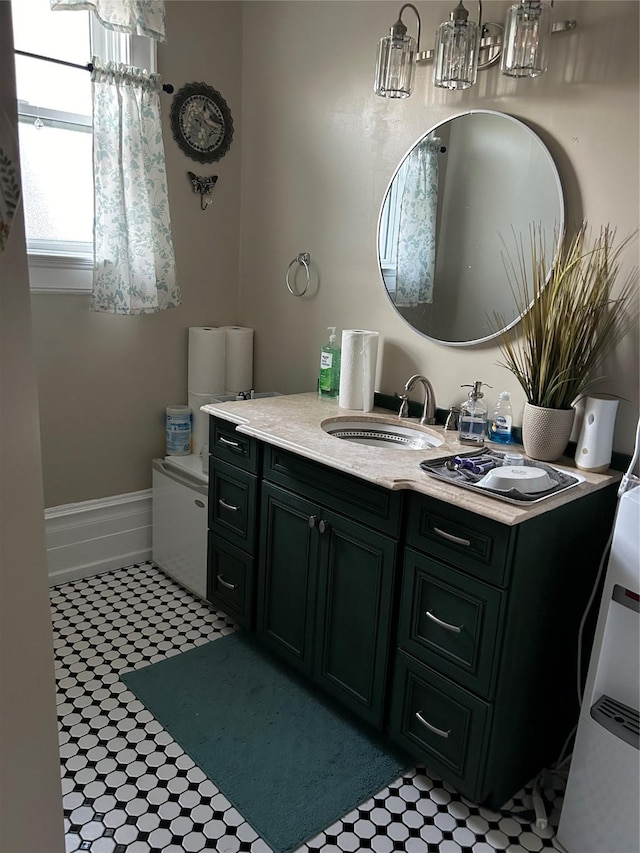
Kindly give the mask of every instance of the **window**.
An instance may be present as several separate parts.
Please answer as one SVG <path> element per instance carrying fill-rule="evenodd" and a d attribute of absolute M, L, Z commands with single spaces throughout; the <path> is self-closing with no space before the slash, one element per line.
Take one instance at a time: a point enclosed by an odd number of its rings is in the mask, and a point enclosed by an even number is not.
<path fill-rule="evenodd" d="M 407 166 L 406 158 L 391 183 L 386 200 L 381 213 L 379 233 L 379 242 L 378 246 L 381 269 L 384 281 L 388 291 L 391 296 L 395 295 L 396 283 L 397 246 L 399 227 L 399 218 L 402 196 L 406 180 Z"/>
<path fill-rule="evenodd" d="M 93 209 L 91 83 L 86 66 L 92 55 L 155 70 L 155 43 L 152 39 L 130 36 L 106 30 L 89 11 L 51 11 L 48 0 L 13 0 L 12 4 L 19 125 L 19 139 L 27 247 L 32 291 L 86 292 L 91 289 Z M 80 66 L 72 67 L 49 60 L 57 60 Z M 23 56 L 21 52 L 44 57 Z"/>

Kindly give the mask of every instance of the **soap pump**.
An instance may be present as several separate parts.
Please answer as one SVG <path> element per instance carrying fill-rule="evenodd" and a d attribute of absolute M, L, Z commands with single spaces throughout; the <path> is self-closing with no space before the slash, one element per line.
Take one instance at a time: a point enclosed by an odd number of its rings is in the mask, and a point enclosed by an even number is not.
<path fill-rule="evenodd" d="M 459 439 L 461 443 L 480 445 L 484 444 L 487 427 L 487 420 L 488 408 L 482 400 L 484 395 L 481 390 L 481 386 L 493 387 L 476 380 L 473 385 L 461 385 L 472 389 L 468 394 L 468 398 L 461 406 L 459 433 Z"/>
<path fill-rule="evenodd" d="M 320 396 L 334 398 L 338 396 L 339 392 L 340 370 L 340 361 L 341 351 L 337 344 L 336 331 L 336 326 L 329 326 L 328 330 L 330 333 L 329 342 L 322 347 L 320 363 L 319 382 L 318 386 Z"/>

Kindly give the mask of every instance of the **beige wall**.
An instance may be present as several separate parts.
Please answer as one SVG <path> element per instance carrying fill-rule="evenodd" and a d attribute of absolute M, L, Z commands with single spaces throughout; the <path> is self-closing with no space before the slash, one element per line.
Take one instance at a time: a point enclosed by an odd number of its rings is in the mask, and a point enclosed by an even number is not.
<path fill-rule="evenodd" d="M 256 374 L 259 386 L 292 393 L 315 387 L 319 352 L 328 324 L 379 330 L 384 339 L 377 386 L 387 393 L 397 392 L 416 369 L 431 378 L 440 407 L 460 402 L 464 395 L 459 386 L 479 378 L 495 387 L 486 394 L 490 404 L 501 389 L 513 391 L 515 421 L 519 424 L 524 398 L 511 374 L 497 366 L 499 349 L 489 344 L 468 348 L 445 347 L 422 338 L 398 317 L 383 290 L 377 267 L 375 236 L 379 207 L 389 179 L 404 153 L 431 125 L 458 112 L 475 108 L 498 110 L 526 121 L 542 138 L 556 159 L 567 198 L 569 223 L 585 218 L 597 228 L 610 221 L 623 235 L 638 227 L 638 2 L 555 2 L 554 19 L 578 18 L 577 31 L 552 37 L 549 72 L 536 80 L 510 80 L 495 67 L 479 73 L 479 84 L 465 92 L 445 92 L 432 87 L 432 66 L 418 67 L 413 97 L 398 102 L 379 98 L 372 91 L 376 44 L 398 16 L 397 2 L 252 2 L 244 3 L 242 248 L 240 274 L 240 321 L 256 329 Z M 631 453 L 638 410 L 638 334 L 620 346 L 606 388 L 630 400 L 620 403 L 615 447 Z M 309 251 L 319 283 L 312 297 L 295 299 L 284 288 L 284 273 L 289 262 L 299 251 Z M 452 2 L 417 2 L 423 23 L 423 47 L 430 47 L 437 24 L 448 17 Z M 484 19 L 502 21 L 508 3 L 486 1 Z M 637 262 L 637 243 L 628 260 Z M 404 21 L 413 28 L 410 11 Z"/>
<path fill-rule="evenodd" d="M 5 252 L 0 253 L 0 853 L 57 853 L 64 850 L 63 823 L 54 682 L 53 645 L 45 556 L 43 502 L 36 382 L 32 353 L 27 268 L 22 211 L 19 207 Z M 0 2 L 0 145 L 5 155 L 17 161 L 17 126 L 9 3 Z"/>
<path fill-rule="evenodd" d="M 376 43 L 398 16 L 397 2 L 262 0 L 244 3 L 167 0 L 169 42 L 159 47 L 159 67 L 165 80 L 179 88 L 187 82 L 204 81 L 220 90 L 232 109 L 236 131 L 230 152 L 218 163 L 202 166 L 182 155 L 169 128 L 170 96 L 163 96 L 165 143 L 175 249 L 185 302 L 178 310 L 136 318 L 92 314 L 85 296 L 42 295 L 32 299 L 41 413 L 46 506 L 51 506 L 149 488 L 151 458 L 164 452 L 163 415 L 166 404 L 186 401 L 187 330 L 190 325 L 240 323 L 255 328 L 255 387 L 294 393 L 315 388 L 320 350 L 329 324 L 377 329 L 383 337 L 378 386 L 384 392 L 396 392 L 416 369 L 432 378 L 440 407 L 461 401 L 460 385 L 480 378 L 498 390 L 511 389 L 518 423 L 524 399 L 510 373 L 497 366 L 499 350 L 493 345 L 453 349 L 427 341 L 406 325 L 389 304 L 377 270 L 375 235 L 379 205 L 396 164 L 415 139 L 435 122 L 471 108 L 502 110 L 527 122 L 545 141 L 557 162 L 566 192 L 569 222 L 586 217 L 596 228 L 609 221 L 624 235 L 638 226 L 638 3 L 633 0 L 556 1 L 553 18 L 578 18 L 576 32 L 552 37 L 550 71 L 536 80 L 509 81 L 494 68 L 480 73 L 478 85 L 464 93 L 448 93 L 432 88 L 430 65 L 418 68 L 414 95 L 405 101 L 387 101 L 372 94 Z M 605 388 L 628 399 L 619 406 L 615 448 L 630 453 L 638 407 L 638 334 L 633 335 L 618 349 Z M 296 300 L 285 291 L 284 276 L 290 260 L 300 251 L 311 252 L 314 277 L 311 296 Z M 203 213 L 187 179 L 186 170 L 219 175 L 211 206 Z M 449 0 L 420 0 L 425 47 L 451 7 Z M 502 21 L 507 2 L 485 2 L 485 19 Z"/>
<path fill-rule="evenodd" d="M 173 139 L 169 119 L 171 95 L 162 95 L 163 125 L 174 244 L 183 300 L 181 307 L 154 315 L 125 317 L 90 312 L 88 296 L 33 295 L 32 308 L 41 415 L 45 505 L 52 506 L 142 490 L 151 486 L 150 463 L 154 456 L 164 455 L 164 410 L 168 404 L 187 403 L 187 347 L 189 326 L 237 323 L 237 292 L 240 196 L 241 98 L 241 4 L 233 2 L 194 2 L 173 0 L 167 3 L 168 42 L 158 48 L 159 69 L 165 81 L 173 84 L 176 92 L 188 82 L 208 82 L 224 95 L 235 119 L 234 141 L 228 154 L 218 163 L 200 164 L 186 157 Z M 205 212 L 200 210 L 200 196 L 193 193 L 187 172 L 219 176 L 211 204 Z"/>

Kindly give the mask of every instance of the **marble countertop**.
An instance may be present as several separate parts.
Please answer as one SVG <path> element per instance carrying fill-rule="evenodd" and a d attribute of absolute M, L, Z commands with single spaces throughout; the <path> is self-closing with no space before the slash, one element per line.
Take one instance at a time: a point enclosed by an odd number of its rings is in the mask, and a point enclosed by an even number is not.
<path fill-rule="evenodd" d="M 315 392 L 210 404 L 202 407 L 202 411 L 236 424 L 239 432 L 391 490 L 408 489 L 430 496 L 508 525 L 516 524 L 609 485 L 620 477 L 617 473 L 595 474 L 578 471 L 571 459 L 563 458 L 553 465 L 585 479 L 580 484 L 537 503 L 520 506 L 464 489 L 437 479 L 424 472 L 418 465 L 424 460 L 435 460 L 474 449 L 471 445 L 458 443 L 458 431 L 446 431 L 440 426 L 420 427 L 416 418 L 399 420 L 392 411 L 377 409 L 370 413 L 340 408 L 337 399 L 321 398 Z M 322 429 L 322 422 L 344 417 L 366 420 L 376 419 L 383 423 L 407 425 L 441 438 L 444 442 L 438 447 L 415 450 L 365 446 L 331 436 Z M 510 445 L 509 449 L 525 454 L 523 448 L 518 445 Z M 505 448 L 487 443 L 486 447 Z"/>

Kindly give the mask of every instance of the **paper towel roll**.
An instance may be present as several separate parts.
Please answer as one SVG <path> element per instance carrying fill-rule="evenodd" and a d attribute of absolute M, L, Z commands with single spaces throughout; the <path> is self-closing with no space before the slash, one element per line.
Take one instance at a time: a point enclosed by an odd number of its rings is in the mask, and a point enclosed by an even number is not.
<path fill-rule="evenodd" d="M 225 389 L 227 393 L 237 393 L 241 391 L 250 391 L 253 387 L 253 329 L 235 326 L 223 326 L 226 338 Z"/>
<path fill-rule="evenodd" d="M 189 327 L 188 367 L 188 392 L 196 394 L 218 394 L 225 392 L 225 372 L 226 330 L 220 327 Z"/>
<path fill-rule="evenodd" d="M 347 330 L 342 331 L 341 356 L 341 368 L 339 390 L 339 407 L 370 412 L 373 408 L 379 332 L 364 330 Z"/>
<path fill-rule="evenodd" d="M 205 413 L 200 411 L 200 407 L 211 403 L 215 401 L 215 395 L 207 394 L 200 394 L 188 392 L 188 405 L 190 406 L 192 414 L 192 454 L 201 454 L 204 447 L 208 442 L 209 416 Z"/>

